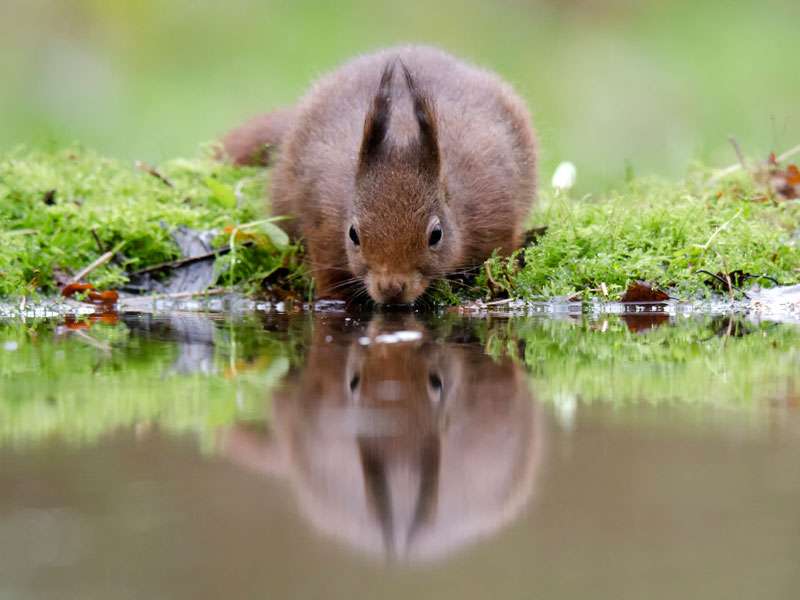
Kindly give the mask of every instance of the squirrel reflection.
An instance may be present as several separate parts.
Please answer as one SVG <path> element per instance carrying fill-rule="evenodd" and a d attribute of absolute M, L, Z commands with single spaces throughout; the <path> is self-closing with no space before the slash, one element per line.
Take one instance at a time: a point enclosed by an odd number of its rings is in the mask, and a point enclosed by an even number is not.
<path fill-rule="evenodd" d="M 479 347 L 433 341 L 430 332 L 410 315 L 376 318 L 357 336 L 341 331 L 342 322 L 316 323 L 306 364 L 273 397 L 273 420 L 267 433 L 235 425 L 224 435 L 223 452 L 236 463 L 289 480 L 304 514 L 317 528 L 372 554 L 414 563 L 441 557 L 472 541 L 491 534 L 518 515 L 531 496 L 542 450 L 542 418 L 531 396 L 523 369 L 509 360 L 493 361 Z"/>

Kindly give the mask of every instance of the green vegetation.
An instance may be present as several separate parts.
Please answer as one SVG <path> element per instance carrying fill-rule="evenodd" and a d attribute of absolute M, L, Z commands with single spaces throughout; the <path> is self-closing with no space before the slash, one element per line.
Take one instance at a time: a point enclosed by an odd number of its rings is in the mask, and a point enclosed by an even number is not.
<path fill-rule="evenodd" d="M 710 292 L 704 282 L 710 277 L 697 271 L 730 273 L 739 270 L 752 275 L 768 275 L 783 284 L 795 283 L 800 273 L 800 249 L 795 238 L 800 217 L 800 204 L 766 199 L 747 176 L 741 176 L 719 187 L 707 187 L 699 175 L 696 181 L 672 184 L 658 181 L 633 181 L 618 192 L 576 200 L 563 197 L 545 198 L 534 216 L 535 223 L 549 228 L 539 242 L 524 251 L 524 267 L 520 268 L 516 260 L 493 259 L 490 263 L 492 286 L 520 298 L 576 294 L 603 296 L 603 283 L 610 299 L 618 299 L 635 280 L 643 280 L 669 290 L 675 296 L 685 300 Z M 482 289 L 491 282 L 485 272 L 479 280 Z"/>
<path fill-rule="evenodd" d="M 88 279 L 99 288 L 111 288 L 126 282 L 125 273 L 179 257 L 179 252 L 169 233 L 178 225 L 200 230 L 217 229 L 219 246 L 233 244 L 237 250 L 216 260 L 218 284 L 242 284 L 249 291 L 248 283 L 257 282 L 280 266 L 290 266 L 294 272 L 302 272 L 295 257 L 297 249 L 259 227 L 274 225 L 258 221 L 264 217 L 264 174 L 255 169 L 233 168 L 208 158 L 170 161 L 155 168 L 101 157 L 80 147 L 56 152 L 15 151 L 0 158 L 0 298 L 35 293 L 51 294 L 57 291 L 55 271 L 75 273 L 109 250 L 119 249 L 115 260 L 93 271 Z"/>
<path fill-rule="evenodd" d="M 203 315 L 153 319 L 138 317 L 114 324 L 71 321 L 57 325 L 52 321 L 0 323 L 0 444 L 23 445 L 56 437 L 80 445 L 117 431 L 159 429 L 170 433 L 194 433 L 209 450 L 219 428 L 241 421 L 262 422 L 269 417 L 270 392 L 288 370 L 303 363 L 314 322 L 305 316 L 293 318 L 284 332 L 269 332 L 257 315 L 234 321 L 210 321 Z M 535 398 L 546 405 L 610 403 L 621 409 L 644 403 L 662 406 L 679 405 L 686 410 L 718 407 L 757 410 L 772 401 L 792 401 L 798 385 L 797 363 L 800 358 L 800 330 L 796 327 L 754 323 L 730 318 L 681 318 L 638 333 L 617 316 L 598 320 L 506 319 L 466 319 L 450 314 L 425 320 L 434 340 L 475 338 L 496 360 L 505 355 L 522 362 L 528 369 Z M 354 343 L 363 332 L 361 324 L 341 333 Z"/>
<path fill-rule="evenodd" d="M 216 259 L 217 285 L 234 286 L 246 293 L 269 293 L 261 283 L 283 266 L 281 285 L 306 296 L 311 285 L 302 266 L 300 247 L 286 244 L 272 222 L 264 222 L 264 173 L 256 169 L 235 168 L 207 158 L 169 161 L 155 168 L 107 159 L 79 148 L 49 153 L 17 151 L 0 158 L 0 297 L 57 293 L 56 273 L 75 273 L 109 250 L 118 249 L 116 259 L 93 271 L 87 279 L 99 288 L 114 288 L 126 282 L 126 273 L 178 257 L 178 250 L 169 233 L 176 226 L 218 230 L 217 246 L 236 250 Z M 745 174 L 710 188 L 699 173 L 684 183 L 632 180 L 617 192 L 580 198 L 544 193 L 530 224 L 547 227 L 546 233 L 524 251 L 524 268 L 518 259 L 492 259 L 471 285 L 440 285 L 434 297 L 452 303 L 472 298 L 491 298 L 507 294 L 528 299 L 577 294 L 618 299 L 632 281 L 641 279 L 671 290 L 673 295 L 686 299 L 709 293 L 701 269 L 712 273 L 737 271 L 768 276 L 784 284 L 797 282 L 800 253 L 795 237 L 800 215 L 800 202 L 767 198 Z"/>
<path fill-rule="evenodd" d="M 681 176 L 688 161 L 698 159 L 709 165 L 731 164 L 737 160 L 726 138 L 735 134 L 746 154 L 761 157 L 800 142 L 800 122 L 797 113 L 800 5 L 796 0 L 669 0 L 626 0 L 490 2 L 483 0 L 405 0 L 401 3 L 347 0 L 334 3 L 236 0 L 206 3 L 187 0 L 6 0 L 0 4 L 0 152 L 16 144 L 69 143 L 80 141 L 108 156 L 159 162 L 192 153 L 197 144 L 216 137 L 252 114 L 294 102 L 316 77 L 355 55 L 392 44 L 416 42 L 432 43 L 494 70 L 513 83 L 530 106 L 541 138 L 544 180 L 561 160 L 570 160 L 578 166 L 580 192 L 601 190 L 621 179 L 627 161 L 640 173 L 655 173 L 671 178 Z"/>

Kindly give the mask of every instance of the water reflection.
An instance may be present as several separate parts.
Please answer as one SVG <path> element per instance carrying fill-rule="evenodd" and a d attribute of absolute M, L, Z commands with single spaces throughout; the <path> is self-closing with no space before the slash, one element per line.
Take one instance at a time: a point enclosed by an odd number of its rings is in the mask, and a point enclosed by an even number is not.
<path fill-rule="evenodd" d="M 378 558 L 414 562 L 439 558 L 497 530 L 517 517 L 532 495 L 543 448 L 543 421 L 537 403 L 532 399 L 524 369 L 508 359 L 492 360 L 478 345 L 449 342 L 411 315 L 378 315 L 364 329 L 348 332 L 343 318 L 329 318 L 315 323 L 306 360 L 273 396 L 273 417 L 265 431 L 240 424 L 227 429 L 221 449 L 230 460 L 253 470 L 289 481 L 304 515 L 318 529 Z"/>

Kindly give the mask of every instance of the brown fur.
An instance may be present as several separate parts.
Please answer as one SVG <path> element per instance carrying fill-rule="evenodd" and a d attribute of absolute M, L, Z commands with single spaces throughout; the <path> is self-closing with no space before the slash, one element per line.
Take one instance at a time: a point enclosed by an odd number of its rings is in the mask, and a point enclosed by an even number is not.
<path fill-rule="evenodd" d="M 532 497 L 547 438 L 543 416 L 531 394 L 525 370 L 509 359 L 494 360 L 474 346 L 441 343 L 440 331 L 430 331 L 411 314 L 376 317 L 365 331 L 353 331 L 340 317 L 315 322 L 309 357 L 300 371 L 292 373 L 272 395 L 267 429 L 238 425 L 221 435 L 221 450 L 231 461 L 251 469 L 288 480 L 302 512 L 316 527 L 372 554 L 414 562 L 442 557 L 481 537 L 488 536 L 517 517 Z M 409 343 L 376 343 L 377 336 L 399 330 L 420 331 L 423 339 Z M 374 341 L 367 346 L 358 342 L 363 334 Z"/>
<path fill-rule="evenodd" d="M 294 123 L 294 108 L 277 109 L 269 114 L 256 116 L 230 132 L 224 137 L 222 142 L 226 158 L 238 165 L 255 165 L 268 166 L 271 162 L 272 154 Z"/>
<path fill-rule="evenodd" d="M 437 49 L 409 45 L 359 57 L 319 80 L 291 113 L 272 113 L 233 132 L 224 140 L 226 152 L 239 163 L 265 142 L 280 149 L 272 180 L 272 212 L 295 217 L 286 228 L 292 236 L 305 239 L 319 297 L 348 297 L 362 285 L 377 302 L 413 302 L 432 280 L 480 264 L 496 249 L 507 254 L 519 247 L 536 186 L 536 142 L 527 109 L 511 87 L 492 74 L 464 63 Z M 439 224 L 443 239 L 434 247 L 429 246 L 431 231 Z M 350 240 L 350 226 L 357 230 L 358 246 Z M 288 121 L 276 126 L 279 117 Z"/>

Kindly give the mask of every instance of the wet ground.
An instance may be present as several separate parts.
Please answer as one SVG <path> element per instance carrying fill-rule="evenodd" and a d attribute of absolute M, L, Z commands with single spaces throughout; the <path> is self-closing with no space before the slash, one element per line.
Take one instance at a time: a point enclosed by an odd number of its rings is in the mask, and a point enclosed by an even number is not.
<path fill-rule="evenodd" d="M 353 316 L 334 312 L 322 315 L 118 315 L 0 323 L 0 598 L 725 598 L 796 598 L 800 587 L 800 328 L 741 316 L 685 317 L 658 315 L 550 318 L 431 316 L 397 313 Z"/>

